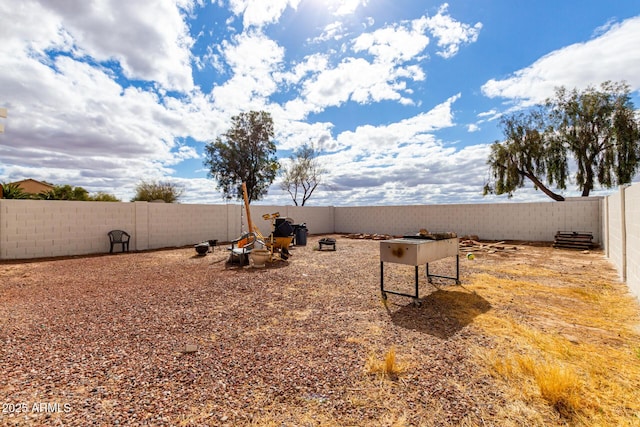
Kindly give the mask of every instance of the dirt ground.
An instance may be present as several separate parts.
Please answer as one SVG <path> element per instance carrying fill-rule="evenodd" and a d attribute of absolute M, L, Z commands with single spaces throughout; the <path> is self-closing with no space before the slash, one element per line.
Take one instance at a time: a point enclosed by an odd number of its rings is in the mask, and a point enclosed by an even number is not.
<path fill-rule="evenodd" d="M 224 247 L 201 257 L 191 248 L 37 261 L 0 263 L 0 393 L 1 426 L 56 425 L 190 426 L 195 425 L 351 426 L 546 425 L 608 425 L 640 425 L 640 410 L 634 402 L 608 403 L 616 397 L 588 394 L 599 402 L 576 402 L 548 397 L 537 376 L 504 368 L 513 360 L 523 364 L 525 354 L 535 367 L 558 362 L 578 374 L 583 397 L 589 385 L 608 394 L 622 393 L 629 399 L 640 397 L 640 345 L 637 300 L 631 298 L 600 251 L 571 251 L 523 242 L 508 242 L 511 250 L 475 252 L 475 259 L 460 258 L 460 287 L 445 278 L 429 285 L 420 269 L 420 307 L 408 298 L 391 294 L 385 302 L 380 295 L 379 241 L 348 239 L 335 234 L 337 251 L 318 250 L 318 236 L 309 236 L 307 245 L 291 249 L 292 258 L 260 268 L 229 266 Z M 414 267 L 385 263 L 385 287 L 411 293 Z M 430 264 L 432 274 L 455 275 L 455 257 Z M 603 373 L 582 366 L 599 366 L 602 348 L 613 361 Z M 378 369 L 391 352 L 397 356 L 386 371 Z"/>

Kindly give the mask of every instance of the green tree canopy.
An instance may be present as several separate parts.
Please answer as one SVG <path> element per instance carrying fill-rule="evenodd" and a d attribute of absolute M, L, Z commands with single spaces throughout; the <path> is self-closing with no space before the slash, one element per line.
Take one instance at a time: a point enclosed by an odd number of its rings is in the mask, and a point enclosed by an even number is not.
<path fill-rule="evenodd" d="M 505 139 L 503 143 L 495 142 L 491 147 L 491 152 L 487 163 L 490 165 L 493 179 L 491 183 L 485 184 L 484 193 L 507 194 L 511 197 L 516 189 L 525 186 L 525 178 L 529 179 L 537 189 L 541 190 L 550 197 L 558 201 L 563 201 L 564 197 L 553 192 L 543 181 L 546 176 L 546 183 L 552 184 L 556 182 L 559 188 L 566 188 L 567 159 L 565 150 L 560 146 L 546 138 L 547 132 L 545 121 L 545 111 L 541 109 L 536 109 L 526 113 L 518 113 L 503 117 L 500 122 Z"/>
<path fill-rule="evenodd" d="M 205 146 L 206 159 L 203 164 L 209 168 L 209 177 L 216 179 L 225 197 L 230 198 L 234 196 L 238 199 L 242 198 L 242 182 L 246 183 L 249 202 L 259 200 L 267 194 L 269 187 L 274 180 L 279 169 L 279 165 L 276 155 L 276 147 L 272 139 L 274 135 L 273 121 L 269 112 L 261 112 L 252 111 L 232 117 L 231 129 Z"/>
<path fill-rule="evenodd" d="M 121 201 L 114 195 L 108 193 L 102 192 L 98 192 L 95 194 L 90 196 L 90 200 L 95 201 L 118 202 Z"/>
<path fill-rule="evenodd" d="M 56 185 L 51 191 L 43 192 L 38 194 L 37 198 L 45 200 L 61 200 L 84 201 L 90 201 L 89 193 L 87 190 L 81 187 L 73 187 L 70 185 Z"/>
<path fill-rule="evenodd" d="M 136 194 L 131 201 L 145 201 L 149 202 L 158 201 L 163 201 L 167 203 L 176 203 L 183 194 L 184 192 L 184 188 L 177 184 L 169 182 L 155 181 L 147 182 L 143 180 L 136 187 Z"/>
<path fill-rule="evenodd" d="M 289 164 L 283 168 L 283 179 L 281 183 L 281 188 L 289 193 L 295 205 L 299 205 L 304 206 L 307 201 L 321 182 L 322 174 L 326 171 L 320 167 L 317 157 L 319 153 L 312 144 L 304 144 L 291 156 Z"/>
<path fill-rule="evenodd" d="M 570 160 L 575 161 L 577 170 L 574 179 L 583 196 L 588 196 L 597 183 L 606 188 L 631 182 L 640 167 L 640 124 L 629 96 L 629 87 L 623 83 L 604 82 L 600 90 L 590 87 L 581 92 L 577 90 L 569 91 L 562 87 L 556 90 L 555 97 L 547 100 L 544 104 L 524 113 L 518 113 L 506 116 L 501 121 L 505 141 L 493 143 L 487 163 L 490 167 L 490 180 L 485 184 L 484 193 L 507 194 L 511 196 L 516 189 L 524 186 L 526 178 L 551 198 L 560 201 L 565 198 L 551 190 L 552 186 L 565 190 L 571 175 Z"/>
<path fill-rule="evenodd" d="M 640 164 L 639 123 L 635 115 L 635 109 L 630 99 L 630 90 L 628 85 L 623 83 L 604 82 L 600 90 L 590 87 L 582 92 L 576 90 L 568 91 L 563 88 L 558 89 L 555 98 L 547 102 L 552 124 L 556 133 L 554 137 L 558 138 L 574 156 L 577 164 L 576 183 L 583 196 L 588 196 L 595 186 L 596 182 L 606 188 L 610 188 L 615 185 L 629 183 L 637 172 Z"/>

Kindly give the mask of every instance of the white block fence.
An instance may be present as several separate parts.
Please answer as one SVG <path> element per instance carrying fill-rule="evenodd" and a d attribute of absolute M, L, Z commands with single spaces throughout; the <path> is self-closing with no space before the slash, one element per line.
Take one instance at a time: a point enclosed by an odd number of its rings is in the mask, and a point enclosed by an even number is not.
<path fill-rule="evenodd" d="M 556 231 L 592 232 L 595 242 L 602 245 L 606 255 L 616 267 L 635 295 L 640 296 L 640 188 L 640 184 L 620 188 L 617 193 L 606 197 L 572 198 L 564 202 L 473 204 L 343 207 L 307 207 L 255 205 L 251 207 L 252 220 L 265 235 L 271 230 L 271 223 L 262 219 L 262 215 L 279 212 L 281 216 L 292 218 L 296 224 L 305 223 L 310 234 L 351 233 L 412 234 L 423 228 L 433 232 L 452 231 L 462 235 L 478 235 L 480 239 L 497 240 L 553 241 Z M 108 231 L 115 229 L 125 230 L 132 235 L 130 250 L 144 250 L 186 246 L 213 239 L 227 242 L 241 235 L 241 220 L 246 225 L 241 204 L 211 205 L 175 204 L 137 202 L 83 202 L 0 199 L 0 260 L 9 260 L 108 253 L 109 249 Z"/>

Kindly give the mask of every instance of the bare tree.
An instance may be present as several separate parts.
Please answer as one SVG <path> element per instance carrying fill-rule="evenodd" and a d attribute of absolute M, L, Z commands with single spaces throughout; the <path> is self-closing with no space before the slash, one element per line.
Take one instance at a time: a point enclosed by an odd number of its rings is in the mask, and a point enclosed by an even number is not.
<path fill-rule="evenodd" d="M 289 162 L 283 169 L 283 179 L 281 183 L 281 188 L 289 193 L 295 205 L 304 206 L 307 201 L 312 195 L 314 191 L 322 181 L 322 175 L 326 172 L 320 165 L 317 158 L 319 153 L 312 144 L 304 144 L 290 157 Z"/>

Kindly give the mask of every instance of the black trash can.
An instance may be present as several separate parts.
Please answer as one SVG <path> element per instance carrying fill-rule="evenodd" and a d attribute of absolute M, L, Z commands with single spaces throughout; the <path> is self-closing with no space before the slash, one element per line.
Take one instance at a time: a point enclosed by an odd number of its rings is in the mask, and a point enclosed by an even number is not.
<path fill-rule="evenodd" d="M 307 236 L 308 230 L 305 223 L 298 225 L 295 228 L 295 245 L 298 246 L 306 246 L 307 242 Z"/>

